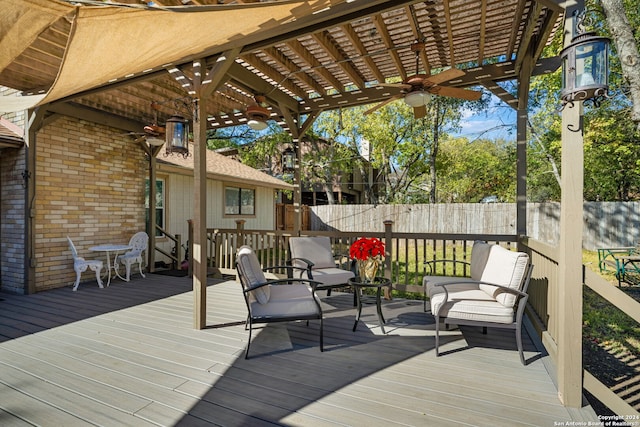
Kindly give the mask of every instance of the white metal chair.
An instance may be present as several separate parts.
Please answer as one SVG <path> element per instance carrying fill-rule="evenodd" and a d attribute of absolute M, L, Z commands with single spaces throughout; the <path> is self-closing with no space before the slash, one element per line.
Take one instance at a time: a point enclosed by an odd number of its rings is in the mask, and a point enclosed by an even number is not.
<path fill-rule="evenodd" d="M 147 248 L 149 239 L 146 232 L 138 232 L 132 236 L 128 244 L 133 248 L 122 255 L 118 256 L 115 264 L 120 263 L 124 265 L 126 270 L 125 281 L 129 281 L 130 279 L 131 266 L 137 263 L 139 267 L 139 271 L 142 277 L 146 277 L 141 269 L 144 262 L 143 253 Z"/>
<path fill-rule="evenodd" d="M 81 274 L 89 268 L 96 273 L 96 279 L 100 288 L 103 288 L 103 284 L 100 276 L 103 265 L 103 262 L 99 260 L 86 260 L 82 257 L 79 256 L 75 246 L 70 238 L 67 235 L 67 238 L 74 262 L 74 270 L 76 273 L 76 279 L 73 287 L 73 291 L 76 291 L 79 285 Z"/>

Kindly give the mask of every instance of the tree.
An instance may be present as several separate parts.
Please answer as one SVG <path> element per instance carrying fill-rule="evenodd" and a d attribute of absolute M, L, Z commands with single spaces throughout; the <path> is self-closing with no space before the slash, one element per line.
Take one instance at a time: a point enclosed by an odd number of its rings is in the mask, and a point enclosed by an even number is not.
<path fill-rule="evenodd" d="M 455 203 L 476 203 L 486 196 L 495 195 L 501 201 L 510 202 L 514 201 L 516 192 L 515 185 L 516 172 L 514 167 L 516 156 L 515 143 L 502 140 L 494 141 L 487 139 L 477 139 L 471 142 L 466 138 L 447 138 L 442 141 L 438 163 L 438 174 L 440 181 L 440 194 L 438 202 Z"/>
<path fill-rule="evenodd" d="M 628 96 L 632 103 L 630 116 L 636 125 L 636 133 L 640 134 L 640 56 L 638 46 L 640 43 L 640 33 L 636 32 L 634 37 L 634 28 L 637 30 L 640 26 L 639 5 L 637 0 L 601 0 L 602 7 L 605 13 L 608 27 L 615 45 L 623 74 L 628 84 Z"/>
<path fill-rule="evenodd" d="M 607 20 L 594 21 L 597 31 L 606 35 L 610 30 L 614 43 L 610 67 L 610 98 L 603 101 L 596 109 L 593 104 L 585 103 L 584 126 L 585 153 L 584 164 L 585 173 L 584 194 L 585 200 L 630 200 L 638 197 L 638 167 L 633 159 L 640 158 L 638 125 L 633 125 L 635 110 L 639 104 L 634 98 L 634 77 L 628 78 L 629 71 L 624 72 L 623 59 L 619 54 L 620 46 L 632 44 L 631 53 L 626 55 L 626 61 L 637 67 L 637 40 L 629 41 L 629 30 L 621 16 L 614 18 L 615 24 L 609 19 L 610 15 L 622 13 L 632 28 L 640 27 L 640 17 L 637 0 L 628 0 L 625 5 L 626 14 L 619 0 L 614 0 L 605 10 Z M 535 112 L 531 117 L 531 131 L 532 137 L 528 159 L 528 180 L 529 198 L 533 201 L 557 200 L 560 195 L 559 179 L 560 139 L 560 117 L 557 111 L 560 101 L 558 95 L 560 91 L 560 72 L 534 78 L 533 82 L 529 108 Z M 560 32 L 544 54 L 548 56 L 557 54 L 561 49 L 562 41 Z M 623 29 L 611 29 L 611 25 L 621 25 Z M 616 41 L 620 33 L 624 42 Z M 598 5 L 592 3 L 587 9 L 592 9 Z M 603 0 L 602 5 L 607 2 L 612 0 Z"/>

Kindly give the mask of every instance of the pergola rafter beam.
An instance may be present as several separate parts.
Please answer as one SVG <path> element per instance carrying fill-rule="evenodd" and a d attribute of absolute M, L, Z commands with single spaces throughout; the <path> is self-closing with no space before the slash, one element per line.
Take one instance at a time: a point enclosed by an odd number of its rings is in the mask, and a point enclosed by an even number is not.
<path fill-rule="evenodd" d="M 486 29 L 487 7 L 487 0 L 481 0 L 481 17 L 479 25 L 480 33 L 479 39 L 478 54 L 478 64 L 482 64 L 484 60 L 485 39 L 486 35 Z"/>
<path fill-rule="evenodd" d="M 269 78 L 285 89 L 300 97 L 306 97 L 306 92 L 292 82 L 289 78 L 254 54 L 253 54 L 243 56 L 243 60 L 256 69 L 260 70 Z M 263 51 L 263 52 L 286 68 L 291 72 L 300 72 L 299 68 L 276 49 L 270 48 Z M 311 79 L 306 79 L 307 75 L 303 73 L 299 78 L 308 84 L 316 83 Z"/>
<path fill-rule="evenodd" d="M 230 67 L 229 72 L 230 80 L 235 81 L 248 88 L 252 88 L 256 94 L 261 94 L 265 96 L 270 104 L 277 104 L 282 103 L 293 111 L 298 111 L 297 102 L 288 94 L 282 91 L 251 71 L 236 62 Z"/>
<path fill-rule="evenodd" d="M 413 35 L 415 40 L 419 42 L 424 42 L 425 37 L 419 27 L 413 8 L 410 6 L 404 6 L 404 12 L 408 18 L 408 21 Z M 420 60 L 423 65 L 425 73 L 430 75 L 431 69 L 428 57 L 424 48 L 419 53 Z"/>
<path fill-rule="evenodd" d="M 383 18 L 380 14 L 373 17 L 373 21 L 376 27 L 378 33 L 386 49 L 388 49 L 391 58 L 397 70 L 400 77 L 403 82 L 407 77 L 407 73 L 404 67 L 401 59 L 395 48 L 393 41 L 388 31 Z"/>
<path fill-rule="evenodd" d="M 321 77 L 326 80 L 328 84 L 332 86 L 335 90 L 342 91 L 344 90 L 342 83 L 331 74 L 307 49 L 303 44 L 296 40 L 293 40 L 287 43 L 287 46 L 299 56 L 301 60 L 307 63 L 311 69 Z M 327 92 L 324 88 L 319 94 L 323 95 Z"/>
<path fill-rule="evenodd" d="M 511 35 L 509 39 L 507 51 L 505 53 L 508 59 L 514 59 L 513 56 L 515 52 L 515 47 L 524 11 L 526 0 L 519 0 L 517 5 L 516 12 L 516 18 L 513 22 L 511 31 L 510 33 Z"/>
<path fill-rule="evenodd" d="M 351 24 L 346 24 L 342 26 L 342 30 L 349 39 L 369 69 L 375 77 L 378 82 L 384 82 L 385 80 L 384 76 L 379 69 L 375 63 L 373 59 L 368 53 L 366 48 L 358 35 Z"/>
<path fill-rule="evenodd" d="M 481 81 L 480 83 L 493 94 L 508 105 L 515 110 L 519 109 L 518 108 L 518 99 L 508 92 L 494 81 Z"/>
<path fill-rule="evenodd" d="M 517 74 L 519 72 L 526 55 L 531 55 L 533 51 L 531 49 L 533 41 L 535 25 L 542 9 L 541 5 L 534 2 L 533 5 L 533 11 L 529 11 L 527 22 L 524 32 L 521 36 L 519 47 L 515 60 L 516 61 L 515 68 Z"/>
<path fill-rule="evenodd" d="M 450 9 L 449 4 L 449 0 L 443 0 L 444 9 L 447 32 L 448 47 L 449 57 L 449 65 L 453 66 L 456 64 L 454 50 L 453 35 Z"/>
<path fill-rule="evenodd" d="M 353 85 L 359 88 L 363 88 L 365 86 L 364 79 L 360 74 L 353 66 L 351 62 L 343 55 L 333 41 L 331 36 L 328 31 L 324 31 L 313 34 L 313 37 L 323 48 L 335 62 L 349 77 Z"/>

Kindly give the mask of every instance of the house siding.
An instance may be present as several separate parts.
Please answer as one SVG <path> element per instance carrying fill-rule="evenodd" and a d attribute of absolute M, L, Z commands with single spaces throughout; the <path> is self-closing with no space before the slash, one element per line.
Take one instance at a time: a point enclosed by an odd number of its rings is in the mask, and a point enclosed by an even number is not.
<path fill-rule="evenodd" d="M 148 161 L 142 148 L 121 130 L 83 120 L 60 116 L 37 132 L 34 146 L 36 167 L 32 174 L 31 182 L 35 187 L 31 236 L 34 242 L 31 257 L 26 251 L 26 186 L 21 174 L 26 168 L 26 149 L 3 149 L 0 158 L 0 236 L 2 243 L 0 262 L 0 287 L 4 292 L 25 293 L 28 271 L 24 268 L 28 264 L 34 265 L 35 292 L 72 285 L 75 280 L 72 259 L 66 237 L 71 237 L 81 256 L 90 259 L 105 259 L 104 253 L 90 252 L 90 246 L 108 243 L 126 243 L 135 232 L 145 230 L 145 212 L 144 201 L 145 183 L 148 176 Z M 193 218 L 193 179 L 191 170 L 183 173 L 159 171 L 157 176 L 165 179 L 167 199 L 165 209 L 167 231 L 172 234 L 182 234 L 183 243 L 188 239 L 187 219 Z M 207 185 L 207 227 L 235 227 L 236 217 L 224 217 L 224 183 L 209 178 Z M 251 185 L 256 191 L 256 215 L 245 219 L 247 228 L 262 229 L 273 229 L 275 225 L 274 189 Z M 84 273 L 81 280 L 95 287 L 95 274 L 89 271 Z M 159 239 L 159 245 L 169 252 L 172 245 L 165 239 Z"/>
<path fill-rule="evenodd" d="M 272 230 L 275 226 L 275 190 L 271 188 L 257 187 L 253 185 L 246 185 L 245 188 L 254 188 L 256 192 L 255 198 L 256 216 L 224 216 L 224 192 L 225 182 L 207 179 L 207 194 L 206 207 L 208 228 L 236 228 L 236 219 L 242 219 L 246 221 L 245 228 L 250 229 L 265 229 Z M 173 234 L 181 234 L 183 244 L 188 241 L 188 225 L 187 220 L 193 218 L 193 203 L 194 183 L 192 176 L 173 173 L 168 175 L 163 172 L 158 174 L 158 178 L 164 179 L 166 184 L 166 222 L 165 226 L 167 231 Z M 163 250 L 170 252 L 173 243 L 160 238 L 158 244 Z M 157 253 L 157 260 L 170 261 Z M 228 185 L 238 186 L 237 182 Z"/>
<path fill-rule="evenodd" d="M 26 148 L 12 149 L 1 149 L 0 162 L 0 240 L 2 244 L 0 260 L 0 289 L 7 292 L 23 294 L 25 281 L 25 187 L 22 173 L 26 168 Z"/>
<path fill-rule="evenodd" d="M 104 259 L 104 253 L 95 253 L 88 251 L 90 246 L 107 243 L 126 243 L 134 233 L 145 229 L 144 193 L 147 165 L 142 149 L 121 131 L 82 120 L 61 117 L 38 132 L 36 148 L 36 177 L 35 227 L 34 231 L 36 260 L 35 278 L 37 291 L 71 285 L 75 279 L 72 260 L 66 237 L 71 237 L 81 256 L 88 258 Z M 96 280 L 90 270 L 81 280 Z"/>

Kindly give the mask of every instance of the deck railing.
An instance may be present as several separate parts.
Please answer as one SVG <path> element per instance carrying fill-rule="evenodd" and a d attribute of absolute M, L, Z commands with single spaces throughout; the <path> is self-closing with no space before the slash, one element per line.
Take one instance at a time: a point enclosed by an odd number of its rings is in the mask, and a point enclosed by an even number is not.
<path fill-rule="evenodd" d="M 280 230 L 250 230 L 243 227 L 243 221 L 239 221 L 236 229 L 207 229 L 209 245 L 208 267 L 222 274 L 233 274 L 235 267 L 235 254 L 237 249 L 244 244 L 250 245 L 256 253 L 263 267 L 283 266 L 290 257 L 289 248 L 289 238 L 295 236 L 328 236 L 332 243 L 334 255 L 345 255 L 347 260 L 350 245 L 359 237 L 377 237 L 385 242 L 386 252 L 385 262 L 381 273 L 392 281 L 394 289 L 401 291 L 419 293 L 423 292 L 422 277 L 427 274 L 424 262 L 435 259 L 469 260 L 473 241 L 482 240 L 515 248 L 516 235 L 447 234 L 425 233 L 395 233 L 391 222 L 385 222 L 385 232 L 304 231 L 298 234 Z M 468 274 L 462 268 L 452 263 L 439 268 L 446 268 L 448 274 L 461 275 Z"/>
<path fill-rule="evenodd" d="M 387 254 L 382 274 L 392 281 L 395 290 L 423 294 L 422 276 L 426 275 L 424 261 L 436 259 L 449 259 L 469 261 L 473 242 L 479 240 L 495 243 L 527 252 L 534 267 L 529 289 L 529 303 L 527 307 L 527 315 L 552 360 L 557 364 L 559 327 L 559 302 L 558 264 L 559 256 L 557 248 L 536 240 L 525 238 L 518 240 L 516 235 L 417 233 L 394 232 L 392 221 L 385 222 L 384 232 L 303 231 L 299 234 L 275 230 L 249 230 L 244 228 L 244 221 L 238 221 L 236 229 L 208 229 L 208 268 L 223 274 L 235 274 L 235 252 L 243 244 L 251 245 L 257 254 L 263 267 L 283 266 L 289 257 L 288 239 L 293 236 L 330 236 L 335 254 L 347 254 L 351 243 L 360 237 L 378 237 L 385 242 Z M 640 322 L 640 304 L 595 273 L 585 268 L 584 283 L 635 320 Z M 583 387 L 620 416 L 640 416 L 636 409 L 585 370 Z M 469 273 L 460 267 L 445 266 L 447 275 L 464 275 Z M 441 270 L 434 274 L 443 274 Z"/>
<path fill-rule="evenodd" d="M 558 306 L 560 287 L 558 280 L 558 264 L 559 254 L 556 248 L 541 242 L 525 238 L 521 242 L 521 248 L 529 253 L 531 261 L 535 267 L 528 291 L 529 295 L 529 304 L 527 310 L 528 317 L 540 337 L 545 348 L 556 365 L 558 359 L 559 312 L 562 308 Z M 587 370 L 583 370 L 583 387 L 620 417 L 617 421 L 640 420 L 640 414 L 629 402 L 633 403 L 637 408 L 637 378 L 628 379 L 626 384 L 620 384 L 613 388 L 604 384 Z M 632 298 L 590 269 L 583 266 L 583 283 L 634 320 L 640 323 L 640 304 Z M 626 362 L 630 364 L 638 362 L 634 359 Z M 634 357 L 626 355 L 627 359 Z"/>

